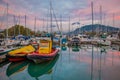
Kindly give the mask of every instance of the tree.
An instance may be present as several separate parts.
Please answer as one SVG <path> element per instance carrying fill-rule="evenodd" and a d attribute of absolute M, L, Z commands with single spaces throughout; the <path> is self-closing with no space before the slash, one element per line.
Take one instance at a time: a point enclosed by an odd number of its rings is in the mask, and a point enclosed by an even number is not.
<path fill-rule="evenodd" d="M 8 36 L 16 36 L 20 34 L 20 35 L 24 35 L 27 36 L 33 34 L 33 31 L 31 29 L 27 28 L 23 27 L 25 26 L 19 25 L 15 25 L 11 27 L 8 29 Z M 6 30 L 5 28 L 4 33 L 6 36 Z M 19 32 L 19 30 L 20 30 L 20 31 Z"/>

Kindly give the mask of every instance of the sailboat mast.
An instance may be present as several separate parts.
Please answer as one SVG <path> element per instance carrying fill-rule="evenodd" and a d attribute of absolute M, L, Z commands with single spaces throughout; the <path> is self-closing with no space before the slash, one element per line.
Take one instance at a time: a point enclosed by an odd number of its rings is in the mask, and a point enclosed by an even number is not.
<path fill-rule="evenodd" d="M 27 36 L 26 25 L 26 14 L 25 16 L 25 30 Z"/>
<path fill-rule="evenodd" d="M 34 28 L 34 37 L 36 34 L 36 18 L 35 16 Z"/>
<path fill-rule="evenodd" d="M 45 25 L 44 20 L 44 16 L 43 19 L 43 31 L 46 31 L 44 29 Z"/>
<path fill-rule="evenodd" d="M 6 32 L 6 40 L 8 37 L 8 3 L 7 5 L 7 21 Z"/>
<path fill-rule="evenodd" d="M 62 15 L 60 15 L 60 46 L 62 46 L 62 34 L 63 36 L 62 31 Z"/>
<path fill-rule="evenodd" d="M 15 15 L 13 15 L 14 21 L 14 37 L 15 35 L 15 26 L 16 28 L 15 24 L 16 26 L 15 19 Z"/>
<path fill-rule="evenodd" d="M 93 62 L 94 64 L 93 60 L 94 62 L 93 52 L 94 48 L 93 50 L 93 44 L 92 47 L 92 53 L 91 58 L 92 56 L 91 61 L 91 80 L 93 79 Z M 93 32 L 93 27 L 94 21 L 93 8 L 93 2 L 91 2 L 91 6 L 92 18 L 92 34 Z M 92 39 L 93 41 L 93 37 L 92 35 Z"/>
<path fill-rule="evenodd" d="M 49 16 L 50 8 L 48 8 L 47 20 L 47 33 L 48 31 L 49 26 L 48 28 L 49 21 Z"/>
<path fill-rule="evenodd" d="M 113 28 L 115 26 L 115 22 L 114 18 L 115 14 L 113 12 Z"/>
<path fill-rule="evenodd" d="M 71 23 L 70 19 L 70 15 L 69 18 L 69 39 L 70 37 L 70 21 Z"/>
<path fill-rule="evenodd" d="M 113 12 L 113 27 L 115 27 L 115 20 L 114 17 L 115 19 L 115 14 Z M 114 30 L 115 29 L 112 29 L 112 33 Z"/>
<path fill-rule="evenodd" d="M 47 16 L 47 33 L 48 31 L 48 14 Z"/>
<path fill-rule="evenodd" d="M 104 12 L 104 25 L 106 25 L 106 14 Z"/>
<path fill-rule="evenodd" d="M 62 14 L 60 17 L 61 19 L 60 27 L 61 37 L 62 35 Z"/>
<path fill-rule="evenodd" d="M 100 28 L 102 25 L 102 6 L 100 4 Z M 100 32 L 102 32 L 101 29 L 100 30 L 99 28 Z"/>
<path fill-rule="evenodd" d="M 21 34 L 20 31 L 20 14 L 19 17 L 19 36 Z"/>
<path fill-rule="evenodd" d="M 107 31 L 106 20 L 106 14 L 104 12 L 104 25 L 106 26 L 105 33 L 109 33 Z"/>
<path fill-rule="evenodd" d="M 49 15 L 47 13 L 47 33 L 48 31 L 48 17 Z M 49 13 L 49 10 L 48 11 Z"/>
<path fill-rule="evenodd" d="M 80 20 L 81 22 L 80 18 L 80 14 L 79 17 L 79 25 L 78 30 L 79 28 L 78 33 L 79 35 L 80 32 L 80 23 L 81 25 Z"/>
<path fill-rule="evenodd" d="M 52 20 L 52 4 L 51 0 L 50 1 L 50 17 L 51 15 L 50 19 L 51 23 L 50 22 L 51 26 L 50 24 L 51 30 L 51 35 L 52 33 L 52 24 L 53 26 L 52 22 L 53 18 Z"/>
<path fill-rule="evenodd" d="M 94 20 L 93 9 L 93 2 L 91 2 L 91 6 L 92 16 L 92 34 L 93 32 L 93 28 Z"/>
<path fill-rule="evenodd" d="M 100 23 L 102 26 L 102 6 L 100 4 Z"/>

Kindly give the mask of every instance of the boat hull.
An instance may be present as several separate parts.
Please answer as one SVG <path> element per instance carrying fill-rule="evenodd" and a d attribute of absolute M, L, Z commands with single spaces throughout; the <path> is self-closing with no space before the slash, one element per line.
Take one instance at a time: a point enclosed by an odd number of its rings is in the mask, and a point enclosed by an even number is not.
<path fill-rule="evenodd" d="M 5 50 L 1 51 L 3 50 L 0 51 L 0 55 L 2 55 L 9 52 L 13 50 L 14 49 L 8 49 L 10 50 Z"/>
<path fill-rule="evenodd" d="M 14 50 L 8 53 L 7 56 L 9 60 L 9 61 L 13 62 L 22 61 L 27 59 L 26 56 L 28 54 L 35 51 L 34 47 L 33 47 L 30 45 L 26 46 L 25 46 L 19 49 Z"/>
<path fill-rule="evenodd" d="M 1 50 L 0 55 L 2 55 L 11 51 L 12 50 L 8 51 L 2 51 Z"/>
<path fill-rule="evenodd" d="M 27 59 L 26 56 L 27 55 L 18 56 L 20 55 L 17 55 L 13 56 L 8 54 L 6 55 L 9 61 L 14 62 L 23 61 Z"/>
<path fill-rule="evenodd" d="M 0 55 L 0 65 L 8 60 L 6 57 L 6 54 L 2 55 Z"/>
<path fill-rule="evenodd" d="M 33 53 L 27 55 L 27 58 L 34 61 L 36 63 L 38 63 L 51 60 L 56 56 L 59 51 L 58 49 L 54 49 L 56 50 L 52 50 L 52 52 L 48 54 L 44 54 L 46 53 L 42 54 L 41 52 L 41 54 L 37 52 L 33 52 Z"/>

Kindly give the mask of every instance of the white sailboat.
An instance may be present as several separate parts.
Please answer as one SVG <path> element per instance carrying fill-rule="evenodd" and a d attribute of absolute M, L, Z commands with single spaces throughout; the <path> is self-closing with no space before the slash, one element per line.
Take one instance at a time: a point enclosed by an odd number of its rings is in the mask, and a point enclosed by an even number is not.
<path fill-rule="evenodd" d="M 117 32 L 117 34 L 112 34 L 107 37 L 107 40 L 112 41 L 119 41 L 118 36 L 118 35 L 120 31 L 120 28 Z M 113 14 L 113 28 L 115 25 L 115 14 Z"/>
<path fill-rule="evenodd" d="M 0 48 L 0 55 L 8 52 L 14 49 L 16 49 L 12 46 L 13 42 L 13 41 L 9 39 L 8 38 L 8 3 L 7 6 L 7 19 L 6 23 L 7 21 L 6 25 L 7 23 L 6 32 L 6 38 L 1 44 L 2 46 Z"/>
<path fill-rule="evenodd" d="M 20 42 L 21 47 L 22 46 L 25 46 L 29 44 L 30 40 L 31 39 L 22 39 Z M 26 37 L 30 36 L 29 33 L 28 29 L 26 32 L 27 35 L 23 37 L 25 37 L 28 36 Z M 25 14 L 25 30 L 26 28 L 26 18 L 27 16 Z M 20 23 L 20 20 L 19 21 Z"/>
<path fill-rule="evenodd" d="M 104 45 L 107 46 L 111 45 L 111 41 L 109 41 L 106 39 L 107 37 L 106 33 L 101 32 L 103 33 L 102 34 L 97 42 L 99 46 L 100 45 Z M 100 6 L 100 26 L 102 26 L 102 6 Z M 99 30 L 100 30 L 100 29 L 99 28 Z"/>

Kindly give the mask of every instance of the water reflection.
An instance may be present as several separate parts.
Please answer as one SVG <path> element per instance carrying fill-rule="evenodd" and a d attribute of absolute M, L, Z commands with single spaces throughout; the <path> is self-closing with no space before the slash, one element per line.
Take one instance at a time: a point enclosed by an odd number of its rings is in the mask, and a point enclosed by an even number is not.
<path fill-rule="evenodd" d="M 77 52 L 79 52 L 79 46 L 73 46 L 72 49 L 72 51 Z"/>
<path fill-rule="evenodd" d="M 5 61 L 1 63 L 0 64 L 0 68 L 1 68 L 9 63 L 9 61 Z"/>
<path fill-rule="evenodd" d="M 105 46 L 101 46 L 100 50 L 101 54 L 103 53 L 107 53 L 107 51 L 105 50 L 107 50 Z"/>
<path fill-rule="evenodd" d="M 23 61 L 21 62 L 13 62 L 10 64 L 9 65 L 6 71 L 6 74 L 8 77 L 14 74 L 18 73 L 22 71 L 27 67 L 28 63 L 28 61 Z"/>
<path fill-rule="evenodd" d="M 48 73 L 49 75 L 52 71 L 52 68 L 55 64 L 59 57 L 59 53 L 54 59 L 48 62 L 40 63 L 41 64 L 36 64 L 33 62 L 30 63 L 28 67 L 28 72 L 30 76 L 36 78 L 36 80 L 37 80 L 38 77 L 42 75 Z"/>
<path fill-rule="evenodd" d="M 91 80 L 93 80 L 93 67 L 94 55 L 93 57 L 94 48 L 92 44 L 92 49 L 91 62 Z"/>
<path fill-rule="evenodd" d="M 120 46 L 118 45 L 113 45 L 111 46 L 112 50 L 116 50 L 120 51 Z"/>
<path fill-rule="evenodd" d="M 38 80 L 38 76 L 39 77 L 45 74 L 51 74 L 53 70 L 52 69 L 55 64 L 57 61 L 59 57 L 59 53 L 54 59 L 48 62 L 40 63 L 41 64 L 36 64 L 33 62 L 29 61 L 15 62 L 11 62 L 8 66 L 6 70 L 6 76 L 9 78 L 4 80 L 26 80 L 28 78 L 29 79 L 34 77 L 36 80 Z"/>
<path fill-rule="evenodd" d="M 61 49 L 62 51 L 66 51 L 67 50 L 67 46 L 62 46 Z"/>
<path fill-rule="evenodd" d="M 61 46 L 61 49 L 58 56 L 54 59 L 52 61 L 38 64 L 31 62 L 30 61 L 26 63 L 25 62 L 9 63 L 7 64 L 6 62 L 0 69 L 0 80 L 39 80 L 37 79 L 42 80 L 120 80 L 120 75 L 119 77 L 120 71 L 120 52 L 118 49 L 114 49 L 117 47 L 112 48 L 109 46 L 104 46 L 98 47 L 90 45 L 91 46 L 81 46 L 80 48 L 78 47 L 69 47 L 63 46 L 66 47 L 63 51 Z M 74 51 L 73 48 L 78 49 L 80 50 L 78 51 Z"/>
<path fill-rule="evenodd" d="M 103 46 L 99 47 L 99 49 L 93 46 L 92 45 L 92 49 L 91 60 L 91 80 L 103 80 L 102 77 L 102 67 L 103 63 L 102 65 L 103 60 L 104 60 L 104 64 L 105 63 L 106 53 L 107 53 L 107 49 L 110 49 L 106 46 Z M 97 49 L 97 54 L 96 52 Z M 103 58 L 104 58 L 104 59 L 103 59 Z"/>
<path fill-rule="evenodd" d="M 115 50 L 111 50 L 114 48 L 110 48 L 109 46 L 101 46 L 97 52 L 95 52 L 96 47 L 93 47 L 91 57 L 91 80 L 119 80 L 120 78 L 118 76 L 119 72 L 116 71 L 120 71 L 120 69 L 116 67 L 120 67 L 120 65 L 118 61 L 119 60 L 120 61 L 118 54 L 119 53 L 120 53 L 117 49 L 117 51 L 114 49 Z M 111 64 L 112 62 L 112 66 Z M 112 76 L 109 76 L 110 75 Z"/>

